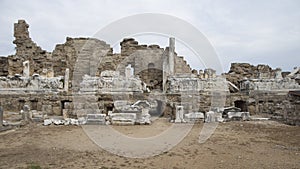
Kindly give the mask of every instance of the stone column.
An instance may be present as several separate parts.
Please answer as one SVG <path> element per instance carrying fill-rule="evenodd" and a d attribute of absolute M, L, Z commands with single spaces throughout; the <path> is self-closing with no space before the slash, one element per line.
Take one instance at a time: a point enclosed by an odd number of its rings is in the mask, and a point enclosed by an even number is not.
<path fill-rule="evenodd" d="M 279 68 L 277 68 L 275 74 L 275 79 L 283 79 L 282 74 L 282 70 Z"/>
<path fill-rule="evenodd" d="M 22 115 L 22 119 L 25 121 L 29 121 L 30 115 L 29 116 L 30 112 L 29 113 L 30 109 L 28 105 L 24 105 L 23 108 L 23 110 L 22 113 L 23 111 Z"/>
<path fill-rule="evenodd" d="M 131 76 L 131 65 L 129 64 L 125 69 L 125 76 L 126 78 L 130 78 Z"/>
<path fill-rule="evenodd" d="M 175 71 L 174 69 L 175 63 L 174 55 L 175 51 L 175 38 L 171 37 L 169 39 L 169 65 L 170 75 L 174 75 Z"/>
<path fill-rule="evenodd" d="M 0 107 L 0 130 L 2 128 L 3 124 L 3 110 L 1 106 Z"/>
<path fill-rule="evenodd" d="M 184 114 L 183 107 L 184 106 L 176 106 L 176 116 L 175 123 L 180 123 L 185 122 L 183 115 Z"/>
<path fill-rule="evenodd" d="M 168 63 L 169 61 L 168 54 L 167 50 L 165 50 L 162 56 L 163 66 L 163 90 L 165 93 L 167 89 L 167 85 L 166 82 L 167 84 L 167 79 L 169 75 L 169 63 Z"/>
<path fill-rule="evenodd" d="M 64 83 L 64 90 L 67 91 L 68 91 L 69 85 L 69 68 L 66 68 L 65 72 Z"/>
<path fill-rule="evenodd" d="M 216 78 L 216 70 L 212 70 L 212 78 Z"/>
<path fill-rule="evenodd" d="M 54 77 L 54 73 L 53 68 L 48 68 L 47 71 L 46 77 L 49 78 L 53 78 Z"/>
<path fill-rule="evenodd" d="M 25 77 L 29 77 L 30 75 L 30 70 L 29 61 L 27 60 L 28 61 L 24 61 L 23 64 L 23 76 Z"/>
<path fill-rule="evenodd" d="M 168 77 L 174 75 L 175 71 L 174 69 L 175 61 L 174 55 L 175 49 L 175 38 L 171 38 L 173 37 L 169 38 L 169 46 L 165 52 L 163 54 L 163 59 L 162 57 L 163 65 L 163 91 L 166 92 L 167 88 L 166 82 Z"/>
<path fill-rule="evenodd" d="M 208 111 L 206 114 L 205 122 L 209 123 L 212 122 L 216 122 L 215 116 L 215 112 L 212 111 Z"/>
<path fill-rule="evenodd" d="M 208 79 L 209 77 L 209 76 L 205 71 L 203 77 L 205 78 L 203 79 Z"/>
<path fill-rule="evenodd" d="M 203 79 L 204 78 L 204 74 L 203 70 L 199 70 L 199 75 L 200 79 Z"/>

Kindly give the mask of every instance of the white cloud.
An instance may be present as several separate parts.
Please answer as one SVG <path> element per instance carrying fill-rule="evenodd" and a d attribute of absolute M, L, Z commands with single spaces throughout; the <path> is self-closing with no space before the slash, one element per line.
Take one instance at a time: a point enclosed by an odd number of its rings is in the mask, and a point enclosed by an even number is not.
<path fill-rule="evenodd" d="M 91 36 L 101 28 L 114 21 L 123 17 L 135 14 L 148 12 L 169 14 L 178 17 L 187 21 L 194 25 L 205 34 L 215 47 L 226 70 L 229 66 L 229 62 L 237 62 L 241 61 L 250 62 L 254 64 L 261 63 L 267 63 L 275 67 L 282 67 L 285 69 L 292 69 L 300 60 L 299 53 L 300 35 L 299 31 L 300 25 L 300 13 L 299 9 L 300 5 L 300 1 L 294 0 L 280 1 L 282 0 L 248 1 L 214 1 L 210 0 L 206 1 L 199 1 L 193 0 L 189 1 L 171 0 L 164 1 L 154 0 L 135 1 L 133 0 L 111 1 L 105 0 L 98 1 L 70 0 L 59 1 L 33 0 L 24 1 L 14 0 L 2 0 L 0 3 L 0 55 L 4 55 L 13 54 L 14 50 L 13 39 L 13 23 L 20 19 L 25 19 L 30 25 L 30 33 L 33 40 L 39 45 L 49 51 L 54 49 L 55 44 L 64 42 L 67 36 L 75 37 L 84 36 Z M 195 60 L 187 50 L 182 47 L 178 48 L 180 55 L 187 55 L 186 59 L 195 69 L 201 69 L 201 65 L 195 64 Z"/>

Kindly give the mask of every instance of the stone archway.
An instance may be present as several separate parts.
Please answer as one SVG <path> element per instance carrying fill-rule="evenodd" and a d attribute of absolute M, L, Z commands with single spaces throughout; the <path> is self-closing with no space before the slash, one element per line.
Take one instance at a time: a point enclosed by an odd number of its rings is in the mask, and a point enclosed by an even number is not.
<path fill-rule="evenodd" d="M 248 111 L 247 104 L 247 102 L 242 100 L 237 100 L 235 101 L 234 102 L 234 106 L 239 108 L 242 109 L 240 110 L 244 112 Z"/>
<path fill-rule="evenodd" d="M 148 68 L 138 73 L 142 81 L 146 83 L 148 88 L 151 90 L 162 90 L 163 72 L 161 69 L 156 68 L 157 66 L 153 63 L 149 63 L 148 66 Z"/>

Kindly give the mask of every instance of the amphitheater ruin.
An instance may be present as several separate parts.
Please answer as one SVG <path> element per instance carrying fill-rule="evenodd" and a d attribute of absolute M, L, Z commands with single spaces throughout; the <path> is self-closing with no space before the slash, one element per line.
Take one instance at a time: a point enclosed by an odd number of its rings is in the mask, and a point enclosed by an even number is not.
<path fill-rule="evenodd" d="M 198 70 L 192 69 L 184 58 L 175 52 L 175 39 L 170 37 L 168 47 L 162 48 L 157 45 L 140 45 L 134 38 L 126 38 L 120 43 L 121 53 L 114 53 L 112 47 L 105 42 L 94 38 L 73 38 L 67 37 L 65 44 L 57 44 L 52 52 L 45 51 L 30 38 L 28 29 L 29 25 L 23 20 L 19 20 L 14 26 L 14 42 L 16 51 L 14 55 L 0 57 L 0 126 L 42 121 L 44 125 L 55 124 L 115 124 L 119 125 L 138 124 L 151 124 L 151 118 L 163 116 L 169 118 L 171 122 L 179 123 L 205 119 L 205 122 L 231 120 L 235 117 L 245 120 L 255 120 L 251 116 L 260 115 L 292 125 L 300 125 L 300 68 L 296 67 L 290 72 L 282 72 L 280 68 L 273 69 L 267 65 L 259 65 L 255 66 L 247 63 L 232 63 L 229 72 L 218 75 L 213 68 Z"/>

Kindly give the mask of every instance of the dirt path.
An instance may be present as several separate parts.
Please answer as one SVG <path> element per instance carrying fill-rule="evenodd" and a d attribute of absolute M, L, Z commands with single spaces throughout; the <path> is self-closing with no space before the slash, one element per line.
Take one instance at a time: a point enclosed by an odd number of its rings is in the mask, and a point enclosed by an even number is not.
<path fill-rule="evenodd" d="M 144 168 L 211 168 L 300 168 L 300 127 L 283 125 L 276 122 L 267 121 L 265 122 L 232 122 L 219 124 L 213 135 L 203 144 L 198 144 L 198 136 L 203 124 L 196 124 L 185 139 L 168 152 L 152 157 L 144 159 L 138 159 L 121 157 L 110 153 L 100 148 L 90 140 L 80 127 L 76 126 L 50 126 L 32 125 L 21 128 L 14 131 L 8 131 L 0 133 L 0 168 L 28 168 L 36 166 L 41 166 L 41 168 Z M 125 134 L 138 137 L 149 136 L 161 132 L 170 125 L 161 120 L 150 126 L 114 126 L 115 129 Z"/>

